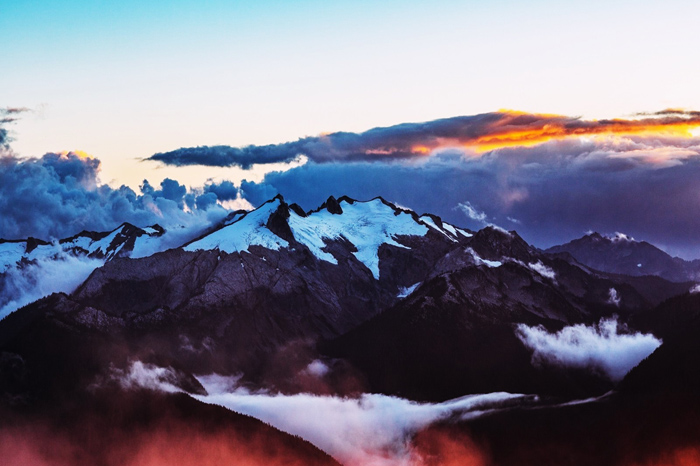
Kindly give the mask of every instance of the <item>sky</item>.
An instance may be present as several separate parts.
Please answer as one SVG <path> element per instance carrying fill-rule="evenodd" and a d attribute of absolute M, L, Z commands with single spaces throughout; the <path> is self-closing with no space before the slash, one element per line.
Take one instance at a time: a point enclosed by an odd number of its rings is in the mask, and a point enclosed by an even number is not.
<path fill-rule="evenodd" d="M 673 165 L 651 170 L 637 169 L 594 181 L 593 193 L 580 189 L 568 197 L 619 205 L 608 214 L 586 208 L 590 221 L 556 222 L 564 210 L 580 207 L 575 201 L 536 215 L 547 193 L 538 198 L 532 185 L 543 175 L 525 170 L 513 189 L 512 171 L 488 172 L 502 186 L 509 177 L 509 189 L 490 194 L 515 198 L 497 204 L 462 186 L 480 186 L 473 166 L 457 165 L 462 175 L 440 201 L 399 189 L 394 182 L 403 170 L 432 187 L 445 175 L 437 167 L 456 163 L 446 157 L 420 164 L 410 158 L 393 164 L 365 160 L 366 166 L 320 163 L 313 158 L 243 166 L 183 165 L 149 157 L 198 146 L 265 147 L 340 132 L 364 134 L 372 128 L 492 113 L 504 109 L 593 121 L 607 118 L 636 119 L 639 112 L 656 112 L 667 108 L 700 109 L 695 18 L 700 17 L 700 3 L 691 0 L 558 2 L 552 1 L 346 1 L 246 2 L 224 1 L 119 2 L 66 0 L 61 2 L 20 0 L 0 4 L 0 38 L 1 44 L 0 107 L 29 109 L 5 125 L 15 158 L 39 158 L 48 152 L 81 151 L 101 161 L 91 183 L 117 190 L 124 184 L 140 196 L 144 178 L 157 188 L 166 177 L 188 188 L 201 188 L 210 179 L 249 185 L 241 194 L 253 206 L 266 195 L 282 190 L 285 196 L 311 204 L 345 186 L 358 197 L 382 194 L 414 207 L 459 220 L 459 205 L 467 202 L 494 222 L 524 231 L 526 239 L 545 246 L 582 234 L 589 228 L 612 233 L 622 228 L 686 257 L 700 257 L 700 253 L 691 240 L 695 223 L 675 213 L 699 207 L 692 186 L 695 159 L 677 151 L 694 151 L 692 144 L 665 141 L 675 152 Z M 633 194 L 613 189 L 627 182 L 631 188 L 671 184 L 660 195 L 669 202 L 681 193 L 689 202 L 672 206 L 622 198 Z M 546 192 L 584 178 L 572 169 L 547 171 Z M 657 212 L 676 230 L 670 233 L 646 226 Z M 302 186 L 322 176 L 333 183 L 308 194 Z M 531 203 L 521 209 L 516 198 L 527 192 Z M 621 222 L 615 220 L 630 206 L 634 210 Z M 1 232 L 27 233 L 26 227 Z M 350 186 L 349 176 L 364 181 Z"/>

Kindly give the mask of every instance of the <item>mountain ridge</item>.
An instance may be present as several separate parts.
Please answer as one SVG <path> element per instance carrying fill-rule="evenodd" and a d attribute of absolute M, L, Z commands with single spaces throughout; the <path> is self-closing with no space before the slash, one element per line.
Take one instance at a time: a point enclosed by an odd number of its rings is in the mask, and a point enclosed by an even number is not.
<path fill-rule="evenodd" d="M 555 254 L 565 252 L 571 254 L 576 260 L 589 267 L 606 272 L 635 276 L 654 275 L 677 282 L 700 280 L 700 260 L 687 261 L 677 257 L 673 257 L 657 247 L 645 241 L 637 241 L 626 235 L 620 234 L 610 237 L 594 232 L 564 244 L 551 247 L 544 251 Z"/>

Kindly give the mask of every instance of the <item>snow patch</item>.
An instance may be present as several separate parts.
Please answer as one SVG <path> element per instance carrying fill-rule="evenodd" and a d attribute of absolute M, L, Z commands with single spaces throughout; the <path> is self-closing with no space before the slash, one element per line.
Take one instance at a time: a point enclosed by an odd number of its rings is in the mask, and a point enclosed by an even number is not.
<path fill-rule="evenodd" d="M 614 235 L 607 236 L 607 238 L 614 242 L 634 242 L 635 240 L 634 238 L 630 236 L 623 233 L 617 232 L 616 231 Z"/>
<path fill-rule="evenodd" d="M 444 230 L 439 227 L 438 226 L 431 217 L 430 217 L 426 215 L 420 217 L 420 220 L 427 225 L 445 236 L 452 241 L 455 242 L 457 241 L 454 237 L 449 234 Z M 457 235 L 455 234 L 453 230 L 453 235 Z"/>
<path fill-rule="evenodd" d="M 700 284 L 696 284 L 696 285 L 689 290 L 689 291 L 691 294 L 700 293 Z"/>
<path fill-rule="evenodd" d="M 466 231 L 462 229 L 458 228 L 455 227 L 456 230 L 462 235 L 468 238 L 473 237 L 473 234 Z"/>
<path fill-rule="evenodd" d="M 8 242 L 4 243 L 0 243 L 0 274 L 15 266 L 15 264 L 21 260 L 26 250 L 26 242 Z"/>
<path fill-rule="evenodd" d="M 494 268 L 500 267 L 504 262 L 498 261 L 487 260 L 482 258 L 469 246 L 465 251 L 471 255 L 473 259 L 477 266 L 480 265 L 486 265 L 487 267 Z"/>
<path fill-rule="evenodd" d="M 429 228 L 416 222 L 410 214 L 402 211 L 398 213 L 379 199 L 370 201 L 349 203 L 343 199 L 340 204 L 343 211 L 342 215 L 334 215 L 324 209 L 303 218 L 292 211 L 288 220 L 289 225 L 296 240 L 307 246 L 318 259 L 337 264 L 337 260 L 329 253 L 323 250 L 326 245 L 325 240 L 337 240 L 343 238 L 353 244 L 357 250 L 352 254 L 371 271 L 375 279 L 379 279 L 379 264 L 378 249 L 383 244 L 409 249 L 397 241 L 396 237 L 403 235 L 412 236 L 424 236 Z"/>

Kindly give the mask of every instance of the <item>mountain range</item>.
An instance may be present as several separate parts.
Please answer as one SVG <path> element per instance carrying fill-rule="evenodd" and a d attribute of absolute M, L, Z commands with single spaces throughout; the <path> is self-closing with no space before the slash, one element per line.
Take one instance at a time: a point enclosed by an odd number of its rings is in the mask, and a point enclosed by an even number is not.
<path fill-rule="evenodd" d="M 543 251 L 529 244 L 516 232 L 489 226 L 476 232 L 450 224 L 431 214 L 421 215 L 380 198 L 364 201 L 331 197 L 317 209 L 308 212 L 278 196 L 251 211 L 236 211 L 215 227 L 173 249 L 161 240 L 167 232 L 157 225 L 141 228 L 126 223 L 108 233 L 85 232 L 54 243 L 33 239 L 0 242 L 0 296 L 17 283 L 16 279 L 55 262 L 90 264 L 77 284 L 20 307 L 0 321 L 0 391 L 4 429 L 30 421 L 71 445 L 64 464 L 93 464 L 102 450 L 110 452 L 103 464 L 125 464 L 143 453 L 125 452 L 129 429 L 152 430 L 169 442 L 202 428 L 194 448 L 204 448 L 223 436 L 236 439 L 244 453 L 255 457 L 257 441 L 280 445 L 278 453 L 250 460 L 259 464 L 355 464 L 340 452 L 327 448 L 304 430 L 281 432 L 256 420 L 195 400 L 214 395 L 206 375 L 226 378 L 231 393 L 294 399 L 302 394 L 355 399 L 369 393 L 437 406 L 477 394 L 518 394 L 469 415 L 449 416 L 410 432 L 409 464 L 440 464 L 446 461 L 434 438 L 466 439 L 486 457 L 484 464 L 630 464 L 696 445 L 700 356 L 696 349 L 700 296 L 696 281 L 699 264 L 672 257 L 650 244 L 621 236 L 610 238 L 595 234 Z M 647 415 L 655 423 L 640 430 L 629 424 Z M 97 432 L 91 439 L 64 419 Z M 670 436 L 674 423 L 685 426 L 683 435 Z M 605 440 L 625 446 L 615 451 L 603 447 Z M 113 424 L 96 415 L 112 412 Z M 170 422 L 178 427 L 176 434 L 162 427 Z"/>

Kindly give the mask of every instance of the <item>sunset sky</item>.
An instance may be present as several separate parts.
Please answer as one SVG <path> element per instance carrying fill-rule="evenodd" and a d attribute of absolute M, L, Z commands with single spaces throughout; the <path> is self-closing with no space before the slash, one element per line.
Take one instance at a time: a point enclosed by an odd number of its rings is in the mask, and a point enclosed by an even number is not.
<path fill-rule="evenodd" d="M 697 29 L 700 3 L 692 0 L 555 2 L 550 0 L 329 2 L 226 1 L 118 2 L 73 0 L 57 2 L 20 0 L 0 6 L 0 39 L 3 44 L 0 107 L 28 109 L 5 118 L 13 154 L 20 159 L 70 151 L 99 159 L 88 185 L 130 186 L 136 193 L 145 178 L 156 188 L 167 177 L 188 188 L 201 188 L 209 179 L 232 182 L 238 197 L 253 205 L 278 192 L 308 205 L 330 195 L 385 196 L 414 208 L 432 211 L 456 221 L 465 202 L 496 224 L 526 232 L 527 239 L 546 246 L 592 229 L 628 230 L 686 257 L 700 257 L 700 251 L 690 242 L 697 224 L 686 213 L 700 207 L 700 195 L 692 188 L 697 173 L 700 98 Z M 229 146 L 229 151 L 251 146 L 246 163 L 229 162 L 184 158 L 181 148 Z M 440 200 L 396 186 L 399 177 L 436 185 L 456 174 L 450 164 L 463 171 Z M 592 196 L 618 208 L 601 215 L 591 210 L 587 219 L 560 224 L 562 214 Z M 573 179 L 582 189 L 569 194 L 571 202 L 547 213 L 534 201 L 537 184 L 545 200 L 557 186 L 571 187 Z M 499 120 L 491 126 L 465 124 L 455 129 L 453 117 L 476 118 L 485 114 Z M 491 171 L 499 187 L 486 198 L 476 174 Z M 578 174 L 584 152 L 586 160 L 604 160 L 605 168 Z M 647 226 L 665 211 L 673 235 Z M 662 191 L 652 205 L 638 200 L 655 182 Z M 0 235 L 32 232 L 17 220 Z M 428 122 L 425 134 L 410 124 Z M 622 170 L 620 163 L 633 161 L 635 169 Z M 435 137 L 436 120 L 446 123 Z M 580 181 L 602 171 L 606 177 Z M 491 161 L 511 157 L 498 168 Z M 486 168 L 468 164 L 482 158 Z M 666 108 L 686 111 L 657 114 Z M 303 189 L 314 182 L 313 196 Z M 376 141 L 388 133 L 397 139 Z M 347 133 L 356 145 L 347 149 Z M 534 158 L 544 169 L 532 170 Z M 681 196 L 685 203 L 666 205 Z M 403 124 L 413 133 L 406 140 Z M 631 218 L 619 221 L 621 211 Z"/>

